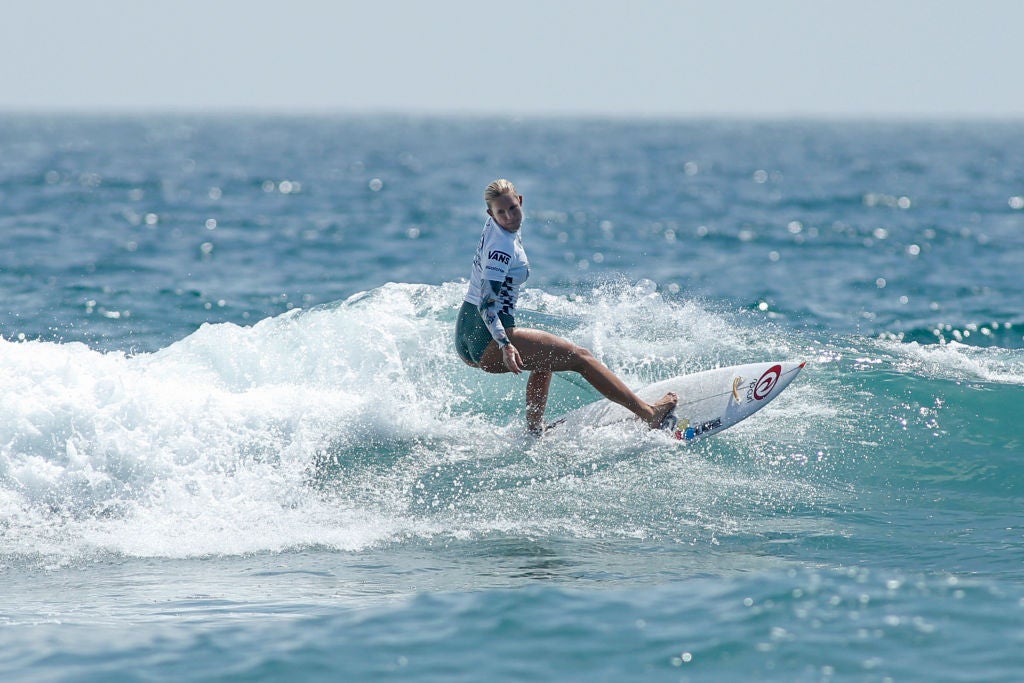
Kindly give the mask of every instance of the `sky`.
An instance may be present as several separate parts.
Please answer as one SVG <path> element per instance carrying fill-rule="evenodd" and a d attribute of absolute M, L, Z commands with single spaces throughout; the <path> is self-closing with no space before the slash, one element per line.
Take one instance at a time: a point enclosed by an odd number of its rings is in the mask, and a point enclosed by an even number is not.
<path fill-rule="evenodd" d="M 592 115 L 655 117 L 733 116 L 796 117 L 1024 118 L 1024 0 L 513 0 L 489 3 L 478 0 L 90 0 L 5 0 L 0 32 L 0 111 L 376 112 L 445 114 Z"/>

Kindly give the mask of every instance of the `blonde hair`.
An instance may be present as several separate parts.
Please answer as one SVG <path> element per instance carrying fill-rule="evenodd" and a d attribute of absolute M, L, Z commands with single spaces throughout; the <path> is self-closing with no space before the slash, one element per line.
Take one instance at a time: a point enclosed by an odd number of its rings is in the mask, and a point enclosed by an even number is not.
<path fill-rule="evenodd" d="M 484 197 L 486 204 L 489 210 L 492 201 L 502 195 L 511 195 L 518 198 L 518 193 L 512 182 L 506 179 L 497 179 L 488 185 L 484 193 Z"/>

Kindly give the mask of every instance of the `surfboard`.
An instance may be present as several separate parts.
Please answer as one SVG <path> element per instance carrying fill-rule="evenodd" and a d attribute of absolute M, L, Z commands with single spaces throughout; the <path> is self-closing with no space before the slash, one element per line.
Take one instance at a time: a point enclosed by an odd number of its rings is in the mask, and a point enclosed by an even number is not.
<path fill-rule="evenodd" d="M 654 402 L 670 391 L 678 393 L 679 401 L 667 424 L 663 423 L 663 427 L 679 440 L 692 441 L 716 434 L 751 416 L 778 396 L 796 377 L 805 366 L 805 362 L 760 362 L 713 369 L 656 382 L 636 392 L 645 401 Z M 576 430 L 588 427 L 599 427 L 630 420 L 635 416 L 628 410 L 607 400 L 600 400 L 567 413 L 553 423 L 560 430 Z"/>

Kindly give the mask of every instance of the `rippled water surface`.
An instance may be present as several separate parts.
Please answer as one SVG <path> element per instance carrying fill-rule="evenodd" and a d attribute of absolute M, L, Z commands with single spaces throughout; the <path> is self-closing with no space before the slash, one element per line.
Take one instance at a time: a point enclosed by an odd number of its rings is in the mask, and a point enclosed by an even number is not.
<path fill-rule="evenodd" d="M 1021 124 L 540 120 L 374 118 L 8 117 L 0 117 L 0 440 L 0 676 L 11 681 L 189 680 L 1018 681 L 1024 674 L 1024 533 L 1021 526 L 1024 347 L 1019 275 L 1024 267 L 1024 128 Z M 513 178 L 525 196 L 524 240 L 534 268 L 521 302 L 521 320 L 586 345 L 633 386 L 713 367 L 771 359 L 809 361 L 796 383 L 757 416 L 716 437 L 687 446 L 622 425 L 532 439 L 523 432 L 523 378 L 487 376 L 458 362 L 449 340 L 483 217 L 482 189 L 499 175 Z M 551 416 L 596 399 L 577 378 L 559 376 L 552 385 Z"/>

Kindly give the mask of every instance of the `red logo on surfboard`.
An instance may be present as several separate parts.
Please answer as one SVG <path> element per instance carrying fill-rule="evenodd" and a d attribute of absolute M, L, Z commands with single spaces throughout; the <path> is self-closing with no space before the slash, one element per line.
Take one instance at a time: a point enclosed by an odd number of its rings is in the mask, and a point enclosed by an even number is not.
<path fill-rule="evenodd" d="M 772 391 L 780 378 L 782 371 L 781 365 L 776 364 L 763 373 L 754 386 L 753 391 L 753 397 L 759 401 L 765 399 Z"/>

